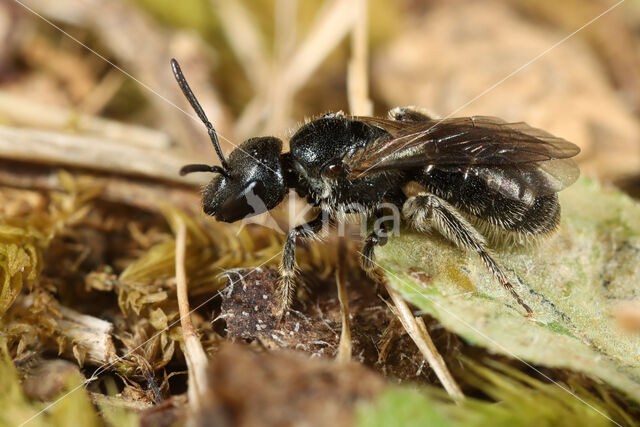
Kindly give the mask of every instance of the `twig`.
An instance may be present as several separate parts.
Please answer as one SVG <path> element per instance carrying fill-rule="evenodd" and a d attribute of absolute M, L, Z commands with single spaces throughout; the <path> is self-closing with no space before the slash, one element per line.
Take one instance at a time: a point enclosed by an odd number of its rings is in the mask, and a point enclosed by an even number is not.
<path fill-rule="evenodd" d="M 257 30 L 259 26 L 255 23 L 248 9 L 240 2 L 221 0 L 211 0 L 212 8 L 218 13 L 222 31 L 234 53 L 242 66 L 245 73 L 257 93 L 265 89 L 267 85 L 265 79 L 269 69 L 269 62 L 265 55 L 265 44 L 261 33 Z"/>
<path fill-rule="evenodd" d="M 197 335 L 190 316 L 190 311 L 188 299 L 187 284 L 185 265 L 186 241 L 186 226 L 184 222 L 178 219 L 176 239 L 176 277 L 177 297 L 181 324 L 184 342 L 184 352 L 188 368 L 189 385 L 188 392 L 189 400 L 192 410 L 197 411 L 202 407 L 202 398 L 206 395 L 207 387 L 207 368 L 208 362 L 204 351 Z"/>
<path fill-rule="evenodd" d="M 118 357 L 112 338 L 113 324 L 99 318 L 81 313 L 67 307 L 59 306 L 57 308 L 60 314 L 60 318 L 52 317 L 56 329 L 60 336 L 65 337 L 69 345 L 65 345 L 62 350 L 65 356 L 75 358 L 81 366 L 85 365 L 98 366 L 117 363 Z M 14 304 L 14 309 L 29 311 L 34 304 L 34 297 L 27 295 L 20 295 Z M 56 343 L 54 350 L 61 351 Z"/>
<path fill-rule="evenodd" d="M 140 126 L 126 124 L 89 115 L 79 114 L 73 110 L 49 106 L 29 100 L 22 96 L 16 96 L 0 91 L 0 116 L 16 124 L 38 128 L 46 128 L 52 130 L 72 130 L 79 133 L 88 133 L 110 139 L 116 140 L 130 145 L 158 149 L 167 149 L 172 145 L 168 136 L 164 133 Z M 122 79 L 121 74 L 112 74 L 116 79 Z"/>
<path fill-rule="evenodd" d="M 349 313 L 348 296 L 346 286 L 346 264 L 347 260 L 346 256 L 345 243 L 341 241 L 338 251 L 338 257 L 335 277 L 338 293 L 338 297 L 340 305 L 342 321 L 342 327 L 340 340 L 336 360 L 340 363 L 345 363 L 351 361 L 352 349 L 352 344 L 349 317 Z"/>
<path fill-rule="evenodd" d="M 178 173 L 181 167 L 187 163 L 203 162 L 193 157 L 187 157 L 175 151 L 161 149 L 155 150 L 133 146 L 129 144 L 103 138 L 74 135 L 60 132 L 42 131 L 0 126 L 0 158 L 30 162 L 60 165 L 147 177 L 181 183 L 202 183 L 206 177 L 189 176 L 180 177 Z"/>
<path fill-rule="evenodd" d="M 80 2 L 72 0 L 60 0 L 53 2 L 45 0 L 31 0 L 24 3 L 35 12 L 54 21 L 56 25 L 67 23 L 75 26 L 87 28 L 97 37 L 104 48 L 94 52 L 105 60 L 109 57 L 115 59 L 114 65 L 122 72 L 147 90 L 143 91 L 159 116 L 158 125 L 183 146 L 205 153 L 210 152 L 210 144 L 201 124 L 188 109 L 187 103 L 177 86 L 169 67 L 168 60 L 173 54 L 174 33 L 169 32 L 146 15 L 136 5 L 124 0 L 113 0 L 105 3 L 99 0 L 87 0 Z M 206 105 L 217 101 L 217 95 L 211 89 L 211 85 L 202 85 L 192 77 L 188 77 L 192 87 L 197 88 L 199 99 L 206 109 L 210 120 L 217 125 L 217 129 L 221 135 L 226 133 L 219 125 L 221 118 L 215 114 L 222 108 L 212 108 Z M 205 43 L 199 43 L 194 36 L 195 44 L 200 52 L 200 56 L 206 55 L 207 49 Z M 175 108 L 180 104 L 188 116 Z M 210 76 L 207 71 L 202 76 Z"/>
<path fill-rule="evenodd" d="M 341 41 L 352 27 L 355 17 L 353 9 L 352 0 L 335 0 L 327 6 L 323 10 L 315 20 L 308 33 L 280 74 L 280 78 L 287 86 L 288 96 L 293 97 L 296 93 L 306 82 L 312 74 Z M 268 93 L 256 93 L 255 97 L 251 100 L 236 123 L 235 134 L 240 135 L 248 135 L 254 133 L 258 124 L 262 122 L 270 112 L 268 105 Z"/>
<path fill-rule="evenodd" d="M 354 6 L 354 12 L 356 17 L 351 39 L 351 58 L 348 65 L 347 76 L 348 100 L 351 113 L 355 115 L 372 115 L 373 111 L 373 106 L 371 101 L 368 96 L 368 19 L 367 0 L 353 0 Z"/>
<path fill-rule="evenodd" d="M 200 210 L 200 197 L 193 187 L 137 177 L 95 173 L 87 174 L 86 170 L 78 174 L 79 179 L 89 179 L 92 185 L 94 185 L 102 190 L 98 196 L 101 200 L 123 204 L 154 212 L 161 212 L 159 201 L 171 204 L 187 211 L 192 211 Z M 60 168 L 56 166 L 38 165 L 12 161 L 0 160 L 0 185 L 33 190 L 45 190 L 64 191 L 65 189 L 59 179 Z"/>
<path fill-rule="evenodd" d="M 414 317 L 403 297 L 393 288 L 386 279 L 382 279 L 389 294 L 394 302 L 396 309 L 396 314 L 402 323 L 404 328 L 411 337 L 435 373 L 447 392 L 454 398 L 465 398 L 430 337 L 422 319 Z"/>

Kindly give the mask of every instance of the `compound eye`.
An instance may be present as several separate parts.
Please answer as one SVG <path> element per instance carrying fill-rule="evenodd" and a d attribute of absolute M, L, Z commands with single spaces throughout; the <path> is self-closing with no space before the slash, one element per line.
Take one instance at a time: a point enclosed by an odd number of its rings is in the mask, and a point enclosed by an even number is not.
<path fill-rule="evenodd" d="M 331 164 L 324 168 L 322 175 L 323 177 L 328 178 L 334 179 L 338 177 L 342 174 L 344 170 L 342 162 L 337 162 L 339 163 L 335 163 Z"/>
<path fill-rule="evenodd" d="M 264 200 L 266 190 L 262 182 L 256 181 L 252 181 L 247 186 L 224 203 L 216 216 L 221 220 L 227 222 L 232 222 L 259 214 L 267 211 Z"/>

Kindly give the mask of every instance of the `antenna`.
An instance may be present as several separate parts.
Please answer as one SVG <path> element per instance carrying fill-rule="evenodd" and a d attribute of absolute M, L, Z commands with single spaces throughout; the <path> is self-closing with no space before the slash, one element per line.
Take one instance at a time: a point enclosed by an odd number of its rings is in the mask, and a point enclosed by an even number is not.
<path fill-rule="evenodd" d="M 175 78 L 179 85 L 182 91 L 194 110 L 206 127 L 212 143 L 220 159 L 223 170 L 228 170 L 228 164 L 225 159 L 221 150 L 216 132 L 211 123 L 208 119 L 201 106 L 192 91 L 186 80 L 176 59 L 171 58 L 171 65 Z M 190 168 L 186 167 L 181 170 L 181 175 L 192 172 L 201 171 L 222 172 L 214 167 L 207 166 L 209 169 L 203 169 L 199 166 L 206 166 L 204 165 L 198 165 L 198 168 Z"/>
<path fill-rule="evenodd" d="M 226 170 L 219 166 L 212 165 L 198 164 L 190 164 L 182 167 L 179 173 L 182 177 L 183 176 L 190 173 L 197 172 L 210 172 L 219 173 L 227 177 L 230 177 Z"/>

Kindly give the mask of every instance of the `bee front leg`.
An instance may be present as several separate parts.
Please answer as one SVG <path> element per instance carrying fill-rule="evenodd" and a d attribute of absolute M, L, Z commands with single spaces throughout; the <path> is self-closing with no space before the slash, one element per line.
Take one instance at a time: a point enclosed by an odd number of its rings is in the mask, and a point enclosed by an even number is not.
<path fill-rule="evenodd" d="M 329 215 L 322 210 L 315 219 L 304 224 L 297 226 L 290 231 L 285 242 L 280 266 L 281 276 L 281 280 L 279 290 L 282 301 L 281 310 L 283 315 L 292 303 L 293 292 L 295 288 L 295 279 L 296 269 L 295 250 L 296 240 L 298 237 L 305 238 L 309 238 L 313 237 L 322 230 L 323 226 L 329 221 Z"/>
<path fill-rule="evenodd" d="M 426 231 L 433 227 L 437 230 L 446 238 L 462 249 L 474 251 L 478 254 L 490 272 L 526 311 L 528 316 L 532 315 L 533 311 L 522 299 L 518 294 L 503 271 L 489 253 L 484 239 L 462 215 L 451 205 L 445 201 L 431 194 L 422 193 L 408 199 L 403 206 L 403 214 L 412 224 L 415 228 L 421 231 Z"/>

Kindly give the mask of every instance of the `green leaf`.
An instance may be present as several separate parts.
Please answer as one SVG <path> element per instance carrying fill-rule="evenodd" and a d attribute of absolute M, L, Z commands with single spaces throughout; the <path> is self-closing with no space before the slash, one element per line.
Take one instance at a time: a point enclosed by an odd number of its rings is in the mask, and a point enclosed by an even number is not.
<path fill-rule="evenodd" d="M 404 387 L 389 387 L 370 403 L 362 405 L 358 408 L 357 424 L 362 427 L 387 426 L 506 426 L 582 425 L 587 426 L 609 426 L 612 421 L 620 425 L 636 425 L 633 419 L 620 408 L 606 391 L 600 390 L 596 393 L 587 390 L 576 384 L 562 386 L 566 388 L 572 387 L 574 395 L 568 393 L 554 384 L 540 381 L 498 363 L 493 363 L 491 368 L 483 367 L 467 360 L 464 378 L 493 400 L 482 400 L 469 397 L 461 401 L 456 401 L 441 389 L 426 387 L 415 389 Z"/>
<path fill-rule="evenodd" d="M 461 251 L 437 235 L 428 235 L 407 231 L 392 239 L 377 252 L 379 262 L 392 284 L 410 302 L 440 320 L 445 327 L 472 343 L 509 356 L 539 365 L 576 370 L 597 378 L 625 392 L 636 401 L 640 401 L 640 335 L 623 332 L 616 323 L 614 314 L 622 304 L 640 300 L 640 206 L 624 194 L 603 189 L 595 180 L 582 179 L 560 194 L 563 211 L 563 219 L 559 232 L 534 247 L 508 247 L 494 251 L 497 261 L 505 268 L 517 291 L 534 311 L 534 319 L 525 318 L 523 310 L 489 273 L 475 254 Z"/>
<path fill-rule="evenodd" d="M 373 405 L 361 409 L 358 415 L 358 425 L 369 427 L 403 426 L 407 427 L 416 426 L 445 427 L 451 425 L 451 422 L 442 414 L 433 401 L 416 390 L 406 388 L 392 388 L 383 392 L 375 401 Z"/>

